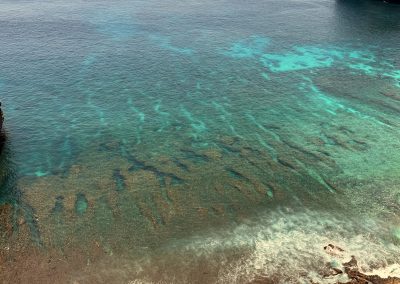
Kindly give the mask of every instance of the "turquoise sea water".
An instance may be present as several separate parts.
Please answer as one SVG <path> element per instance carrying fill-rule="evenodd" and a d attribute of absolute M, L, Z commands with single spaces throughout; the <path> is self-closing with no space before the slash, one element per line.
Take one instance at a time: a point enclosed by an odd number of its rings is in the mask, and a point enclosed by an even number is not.
<path fill-rule="evenodd" d="M 345 249 L 344 262 L 351 254 L 356 256 L 365 272 L 388 271 L 391 276 L 400 276 L 400 44 L 400 6 L 374 1 L 167 1 L 57 1 L 1 1 L 0 6 L 0 96 L 4 110 L 7 140 L 1 155 L 1 219 L 2 273 L 6 282 L 18 277 L 19 282 L 106 283 L 277 283 L 336 283 L 337 279 L 324 279 L 321 275 L 326 262 L 341 262 L 340 258 L 325 253 L 323 247 L 331 242 Z"/>

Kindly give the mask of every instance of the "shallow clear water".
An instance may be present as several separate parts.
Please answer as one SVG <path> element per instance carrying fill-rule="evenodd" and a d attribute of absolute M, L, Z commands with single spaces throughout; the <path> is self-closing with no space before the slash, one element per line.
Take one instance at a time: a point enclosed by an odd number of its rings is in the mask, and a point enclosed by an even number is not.
<path fill-rule="evenodd" d="M 1 1 L 0 6 L 0 88 L 7 140 L 1 156 L 2 244 L 3 273 L 11 279 L 17 274 L 20 281 L 55 282 L 46 273 L 52 269 L 49 259 L 57 259 L 52 277 L 62 282 L 124 283 L 136 281 L 186 283 L 244 283 L 254 281 L 291 282 L 330 281 L 319 276 L 320 269 L 333 258 L 322 250 L 324 245 L 335 243 L 357 257 L 366 271 L 391 267 L 391 275 L 400 275 L 400 215 L 400 117 L 400 6 L 368 1 L 125 1 Z M 36 260 L 29 260 L 33 250 Z"/>

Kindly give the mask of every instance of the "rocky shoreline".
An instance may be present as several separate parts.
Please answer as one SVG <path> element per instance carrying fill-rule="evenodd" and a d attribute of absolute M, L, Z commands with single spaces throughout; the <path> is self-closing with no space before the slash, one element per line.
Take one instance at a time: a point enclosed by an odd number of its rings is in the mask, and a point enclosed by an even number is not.
<path fill-rule="evenodd" d="M 350 261 L 344 263 L 340 266 L 331 263 L 327 263 L 326 267 L 327 269 L 322 277 L 329 280 L 338 276 L 347 276 L 347 281 L 343 282 L 339 280 L 335 283 L 342 284 L 400 284 L 400 278 L 396 277 L 390 277 L 384 278 L 377 275 L 369 275 L 360 271 L 360 267 L 357 260 L 355 256 L 351 256 Z M 333 256 L 340 256 L 345 251 L 339 247 L 332 244 L 328 244 L 328 245 L 324 247 L 325 252 Z"/>

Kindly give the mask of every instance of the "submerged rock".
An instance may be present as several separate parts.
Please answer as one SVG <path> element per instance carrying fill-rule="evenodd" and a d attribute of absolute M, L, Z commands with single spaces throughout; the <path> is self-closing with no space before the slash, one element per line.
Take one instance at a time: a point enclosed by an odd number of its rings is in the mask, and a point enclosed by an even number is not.
<path fill-rule="evenodd" d="M 76 197 L 75 208 L 76 213 L 79 215 L 83 215 L 87 210 L 88 206 L 88 201 L 86 197 L 83 193 L 78 193 Z"/>

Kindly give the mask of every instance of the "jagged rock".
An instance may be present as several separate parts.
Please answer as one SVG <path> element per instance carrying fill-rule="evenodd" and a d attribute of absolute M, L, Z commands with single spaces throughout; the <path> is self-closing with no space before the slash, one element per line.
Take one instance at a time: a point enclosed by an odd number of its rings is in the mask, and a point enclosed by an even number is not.
<path fill-rule="evenodd" d="M 362 273 L 357 270 L 359 269 L 346 269 L 345 273 L 346 272 L 348 276 L 351 280 L 342 284 L 399 284 L 400 282 L 400 278 L 395 277 L 381 278 L 380 276 L 376 275 L 367 275 Z"/>
<path fill-rule="evenodd" d="M 350 261 L 345 263 L 343 263 L 343 266 L 347 268 L 357 268 L 358 266 L 357 260 L 356 260 L 354 256 L 352 256 Z"/>
<path fill-rule="evenodd" d="M 400 278 L 394 277 L 383 278 L 377 275 L 368 275 L 363 273 L 359 271 L 358 262 L 355 256 L 351 256 L 351 260 L 342 264 L 344 268 L 340 269 L 334 266 L 329 267 L 329 272 L 323 275 L 324 278 L 331 277 L 341 274 L 345 273 L 350 280 L 346 282 L 336 282 L 339 284 L 400 284 Z M 329 244 L 323 248 L 329 255 L 337 256 L 344 252 L 344 250 L 337 246 Z"/>

